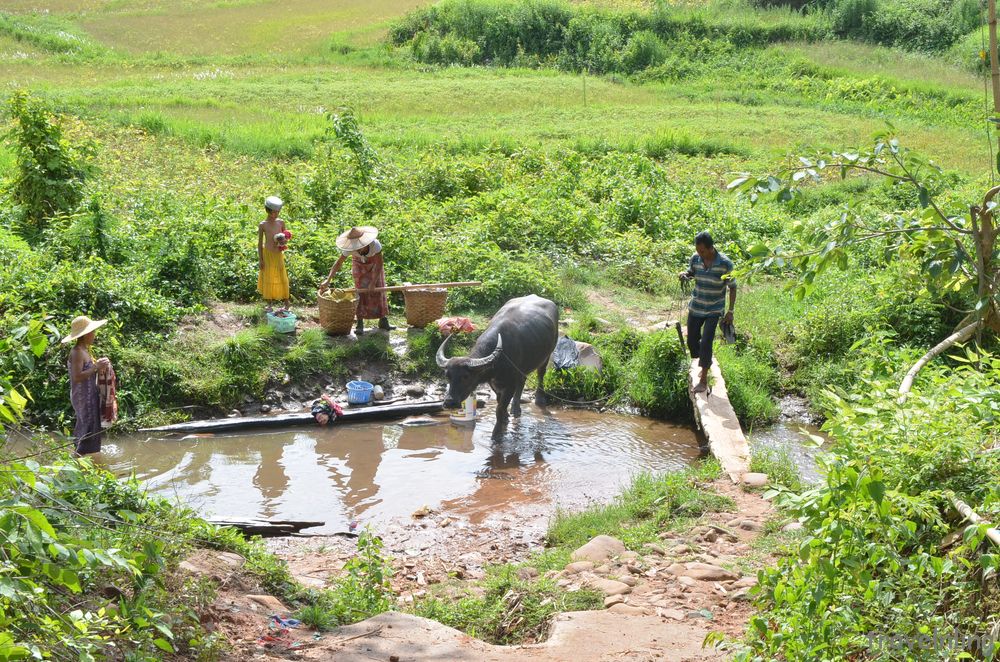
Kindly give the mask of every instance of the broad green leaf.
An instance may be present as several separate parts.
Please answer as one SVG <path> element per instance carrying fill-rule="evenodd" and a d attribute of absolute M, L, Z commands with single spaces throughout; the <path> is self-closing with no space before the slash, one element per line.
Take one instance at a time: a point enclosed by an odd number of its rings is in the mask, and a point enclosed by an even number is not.
<path fill-rule="evenodd" d="M 158 638 L 152 641 L 158 648 L 168 653 L 174 653 L 175 651 L 174 647 L 164 638 Z"/>

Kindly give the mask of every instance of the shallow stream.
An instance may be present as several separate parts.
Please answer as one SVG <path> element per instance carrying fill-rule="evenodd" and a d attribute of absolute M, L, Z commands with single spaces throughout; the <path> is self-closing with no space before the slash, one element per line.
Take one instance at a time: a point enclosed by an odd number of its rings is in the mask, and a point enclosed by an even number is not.
<path fill-rule="evenodd" d="M 521 419 L 513 421 L 503 442 L 494 445 L 490 437 L 493 421 L 491 409 L 473 426 L 451 424 L 446 416 L 385 424 L 347 424 L 328 428 L 306 427 L 277 432 L 247 433 L 183 439 L 142 436 L 117 437 L 104 444 L 102 463 L 119 475 L 133 472 L 155 493 L 179 499 L 206 515 L 324 521 L 325 527 L 309 529 L 310 533 L 346 532 L 352 522 L 375 524 L 411 514 L 426 505 L 467 517 L 473 523 L 512 506 L 529 511 L 583 506 L 592 501 L 607 501 L 639 471 L 662 472 L 686 467 L 700 455 L 698 436 L 688 427 L 633 416 L 574 410 L 542 410 L 528 404 Z"/>

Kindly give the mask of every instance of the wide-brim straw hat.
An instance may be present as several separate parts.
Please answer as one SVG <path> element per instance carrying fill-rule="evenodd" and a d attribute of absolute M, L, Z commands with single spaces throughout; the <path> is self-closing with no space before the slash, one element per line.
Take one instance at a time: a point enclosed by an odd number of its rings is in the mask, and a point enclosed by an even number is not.
<path fill-rule="evenodd" d="M 372 243 L 376 238 L 378 234 L 378 230 L 374 227 L 370 226 L 356 226 L 338 236 L 336 243 L 337 247 L 344 251 L 354 251 L 359 250 Z"/>
<path fill-rule="evenodd" d="M 92 320 L 86 316 L 79 316 L 72 320 L 70 334 L 62 338 L 61 342 L 64 344 L 77 339 L 88 334 L 105 325 L 108 320 Z"/>

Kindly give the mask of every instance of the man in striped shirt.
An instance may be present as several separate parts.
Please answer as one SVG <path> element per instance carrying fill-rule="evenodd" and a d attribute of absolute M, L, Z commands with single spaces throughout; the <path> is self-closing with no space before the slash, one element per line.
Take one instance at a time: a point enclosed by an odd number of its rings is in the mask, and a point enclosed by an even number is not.
<path fill-rule="evenodd" d="M 691 257 L 688 269 L 679 275 L 684 282 L 693 278 L 695 282 L 693 294 L 688 310 L 687 341 L 692 358 L 698 358 L 701 369 L 699 383 L 692 388 L 694 393 L 707 391 L 707 374 L 712 362 L 712 350 L 716 329 L 721 317 L 728 323 L 732 323 L 736 297 L 736 282 L 731 276 L 734 266 L 730 259 L 716 250 L 711 236 L 706 230 L 697 234 L 695 238 L 696 253 Z M 725 313 L 725 302 L 727 288 L 729 293 L 729 310 Z"/>

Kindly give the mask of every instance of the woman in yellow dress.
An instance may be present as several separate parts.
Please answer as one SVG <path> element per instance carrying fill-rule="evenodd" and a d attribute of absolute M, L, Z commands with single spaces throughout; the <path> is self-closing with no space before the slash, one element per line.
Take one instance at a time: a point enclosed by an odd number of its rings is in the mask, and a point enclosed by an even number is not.
<path fill-rule="evenodd" d="M 258 252 L 259 264 L 258 291 L 267 302 L 280 301 L 283 305 L 283 310 L 287 310 L 290 298 L 288 277 L 285 265 L 284 252 L 286 240 L 292 235 L 285 228 L 284 221 L 277 217 L 283 205 L 282 199 L 272 195 L 265 200 L 266 219 L 258 225 Z M 280 234 L 284 239 L 279 242 L 277 238 Z M 271 307 L 269 302 L 267 309 L 270 313 Z"/>

